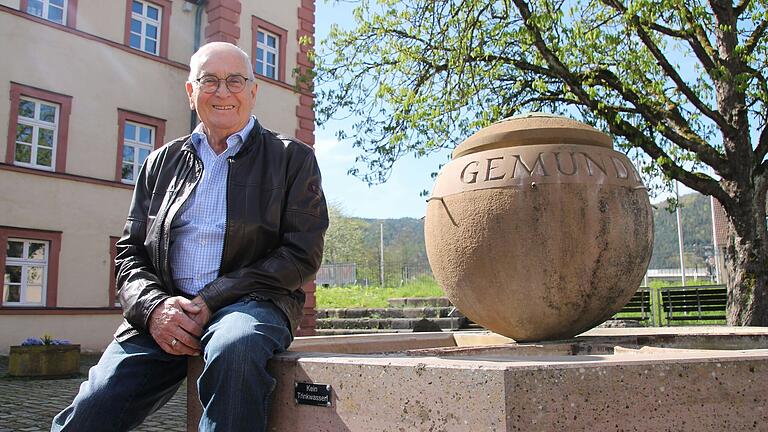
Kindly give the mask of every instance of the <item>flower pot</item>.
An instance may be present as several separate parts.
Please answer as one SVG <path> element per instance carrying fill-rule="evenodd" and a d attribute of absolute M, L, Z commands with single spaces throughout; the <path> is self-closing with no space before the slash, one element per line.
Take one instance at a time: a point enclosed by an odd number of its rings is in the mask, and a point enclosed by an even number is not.
<path fill-rule="evenodd" d="M 63 377 L 78 374 L 80 366 L 80 345 L 32 345 L 28 346 L 10 346 L 8 373 L 12 376 L 27 377 Z"/>
<path fill-rule="evenodd" d="M 647 192 L 632 164 L 625 155 L 613 150 L 611 137 L 589 126 L 563 117 L 547 115 L 528 115 L 511 118 L 478 131 L 455 149 L 452 159 L 439 173 L 427 207 L 425 233 L 428 257 L 436 278 L 454 305 L 471 320 L 491 330 L 519 341 L 547 340 L 568 338 L 594 327 L 618 312 L 638 288 L 646 271 L 652 250 L 652 214 Z"/>

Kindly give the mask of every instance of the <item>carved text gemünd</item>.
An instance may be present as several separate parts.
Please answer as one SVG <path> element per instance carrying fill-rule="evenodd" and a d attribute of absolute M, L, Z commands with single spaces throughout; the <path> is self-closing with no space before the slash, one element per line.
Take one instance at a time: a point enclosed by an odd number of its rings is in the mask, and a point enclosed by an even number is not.
<path fill-rule="evenodd" d="M 435 188 L 433 196 L 440 197 L 465 191 L 489 188 L 518 187 L 530 187 L 532 181 L 536 184 L 563 183 L 609 184 L 634 188 L 643 188 L 642 182 L 633 165 L 625 155 L 610 149 L 590 146 L 570 145 L 553 145 L 541 146 L 535 145 L 490 150 L 467 155 L 452 161 L 444 167 L 442 175 L 454 180 Z"/>

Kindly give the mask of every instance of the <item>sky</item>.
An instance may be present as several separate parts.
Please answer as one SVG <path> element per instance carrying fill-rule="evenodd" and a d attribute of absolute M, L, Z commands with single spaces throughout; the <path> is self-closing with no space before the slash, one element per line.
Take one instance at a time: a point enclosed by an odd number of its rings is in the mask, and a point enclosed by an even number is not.
<path fill-rule="evenodd" d="M 408 154 L 395 164 L 391 175 L 386 183 L 369 187 L 366 182 L 346 173 L 354 166 L 355 158 L 359 153 L 358 149 L 353 149 L 349 141 L 339 142 L 335 137 L 336 131 L 351 127 L 352 120 L 344 121 L 330 121 L 316 129 L 316 154 L 323 178 L 323 189 L 329 202 L 340 206 L 348 216 L 368 218 L 399 218 L 403 217 L 420 218 L 424 216 L 426 211 L 426 197 L 418 195 L 424 190 L 431 191 L 434 183 L 430 173 L 437 172 L 439 165 L 447 161 L 448 151 L 417 159 Z M 332 24 L 336 23 L 348 29 L 353 25 L 352 8 L 349 3 L 320 0 L 316 4 L 316 44 L 325 39 Z"/>
<path fill-rule="evenodd" d="M 358 149 L 354 149 L 349 141 L 338 141 L 335 136 L 336 131 L 351 127 L 353 120 L 342 120 L 332 120 L 318 127 L 315 132 L 316 138 L 315 148 L 323 179 L 323 188 L 328 202 L 340 207 L 347 216 L 367 218 L 399 218 L 403 217 L 422 218 L 426 212 L 426 197 L 420 196 L 420 192 L 426 190 L 431 192 L 434 182 L 431 173 L 438 171 L 438 167 L 448 161 L 450 151 L 445 151 L 420 158 L 408 154 L 395 163 L 394 168 L 387 182 L 383 184 L 370 186 L 363 181 L 346 172 L 355 165 L 355 157 L 360 154 Z M 335 23 L 344 28 L 350 28 L 355 24 L 352 12 L 354 5 L 343 1 L 319 0 L 316 4 L 316 48 L 320 50 L 320 44 L 327 36 L 331 26 Z M 680 195 L 694 192 L 681 184 Z M 663 200 L 666 196 L 654 198 L 654 203 Z"/>

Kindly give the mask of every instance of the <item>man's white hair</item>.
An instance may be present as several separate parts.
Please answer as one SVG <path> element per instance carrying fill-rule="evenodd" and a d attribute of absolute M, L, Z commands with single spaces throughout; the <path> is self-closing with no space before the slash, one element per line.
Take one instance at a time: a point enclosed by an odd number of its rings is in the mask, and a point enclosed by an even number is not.
<path fill-rule="evenodd" d="M 247 72 L 247 78 L 253 80 L 255 77 L 249 55 L 239 47 L 233 44 L 226 42 L 210 42 L 199 48 L 192 56 L 190 60 L 190 71 L 188 79 L 191 82 L 197 79 L 200 67 L 210 56 L 214 51 L 229 50 L 236 50 L 242 56 Z"/>

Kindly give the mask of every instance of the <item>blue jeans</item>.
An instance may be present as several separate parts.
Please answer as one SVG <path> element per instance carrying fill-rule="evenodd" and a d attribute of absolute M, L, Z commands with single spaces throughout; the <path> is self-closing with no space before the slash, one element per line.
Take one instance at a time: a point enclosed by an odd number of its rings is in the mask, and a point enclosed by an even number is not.
<path fill-rule="evenodd" d="M 292 340 L 286 316 L 270 301 L 245 300 L 222 308 L 213 315 L 201 338 L 205 366 L 197 385 L 203 408 L 199 431 L 266 431 L 268 407 L 276 382 L 266 369 L 268 360 L 275 354 L 286 350 Z M 54 418 L 51 431 L 127 431 L 136 427 L 149 415 L 157 410 L 173 396 L 186 375 L 187 356 L 170 355 L 162 350 L 149 335 L 141 334 L 122 342 L 114 341 L 108 346 L 97 365 L 90 369 L 88 380 L 82 383 L 73 403 Z"/>

